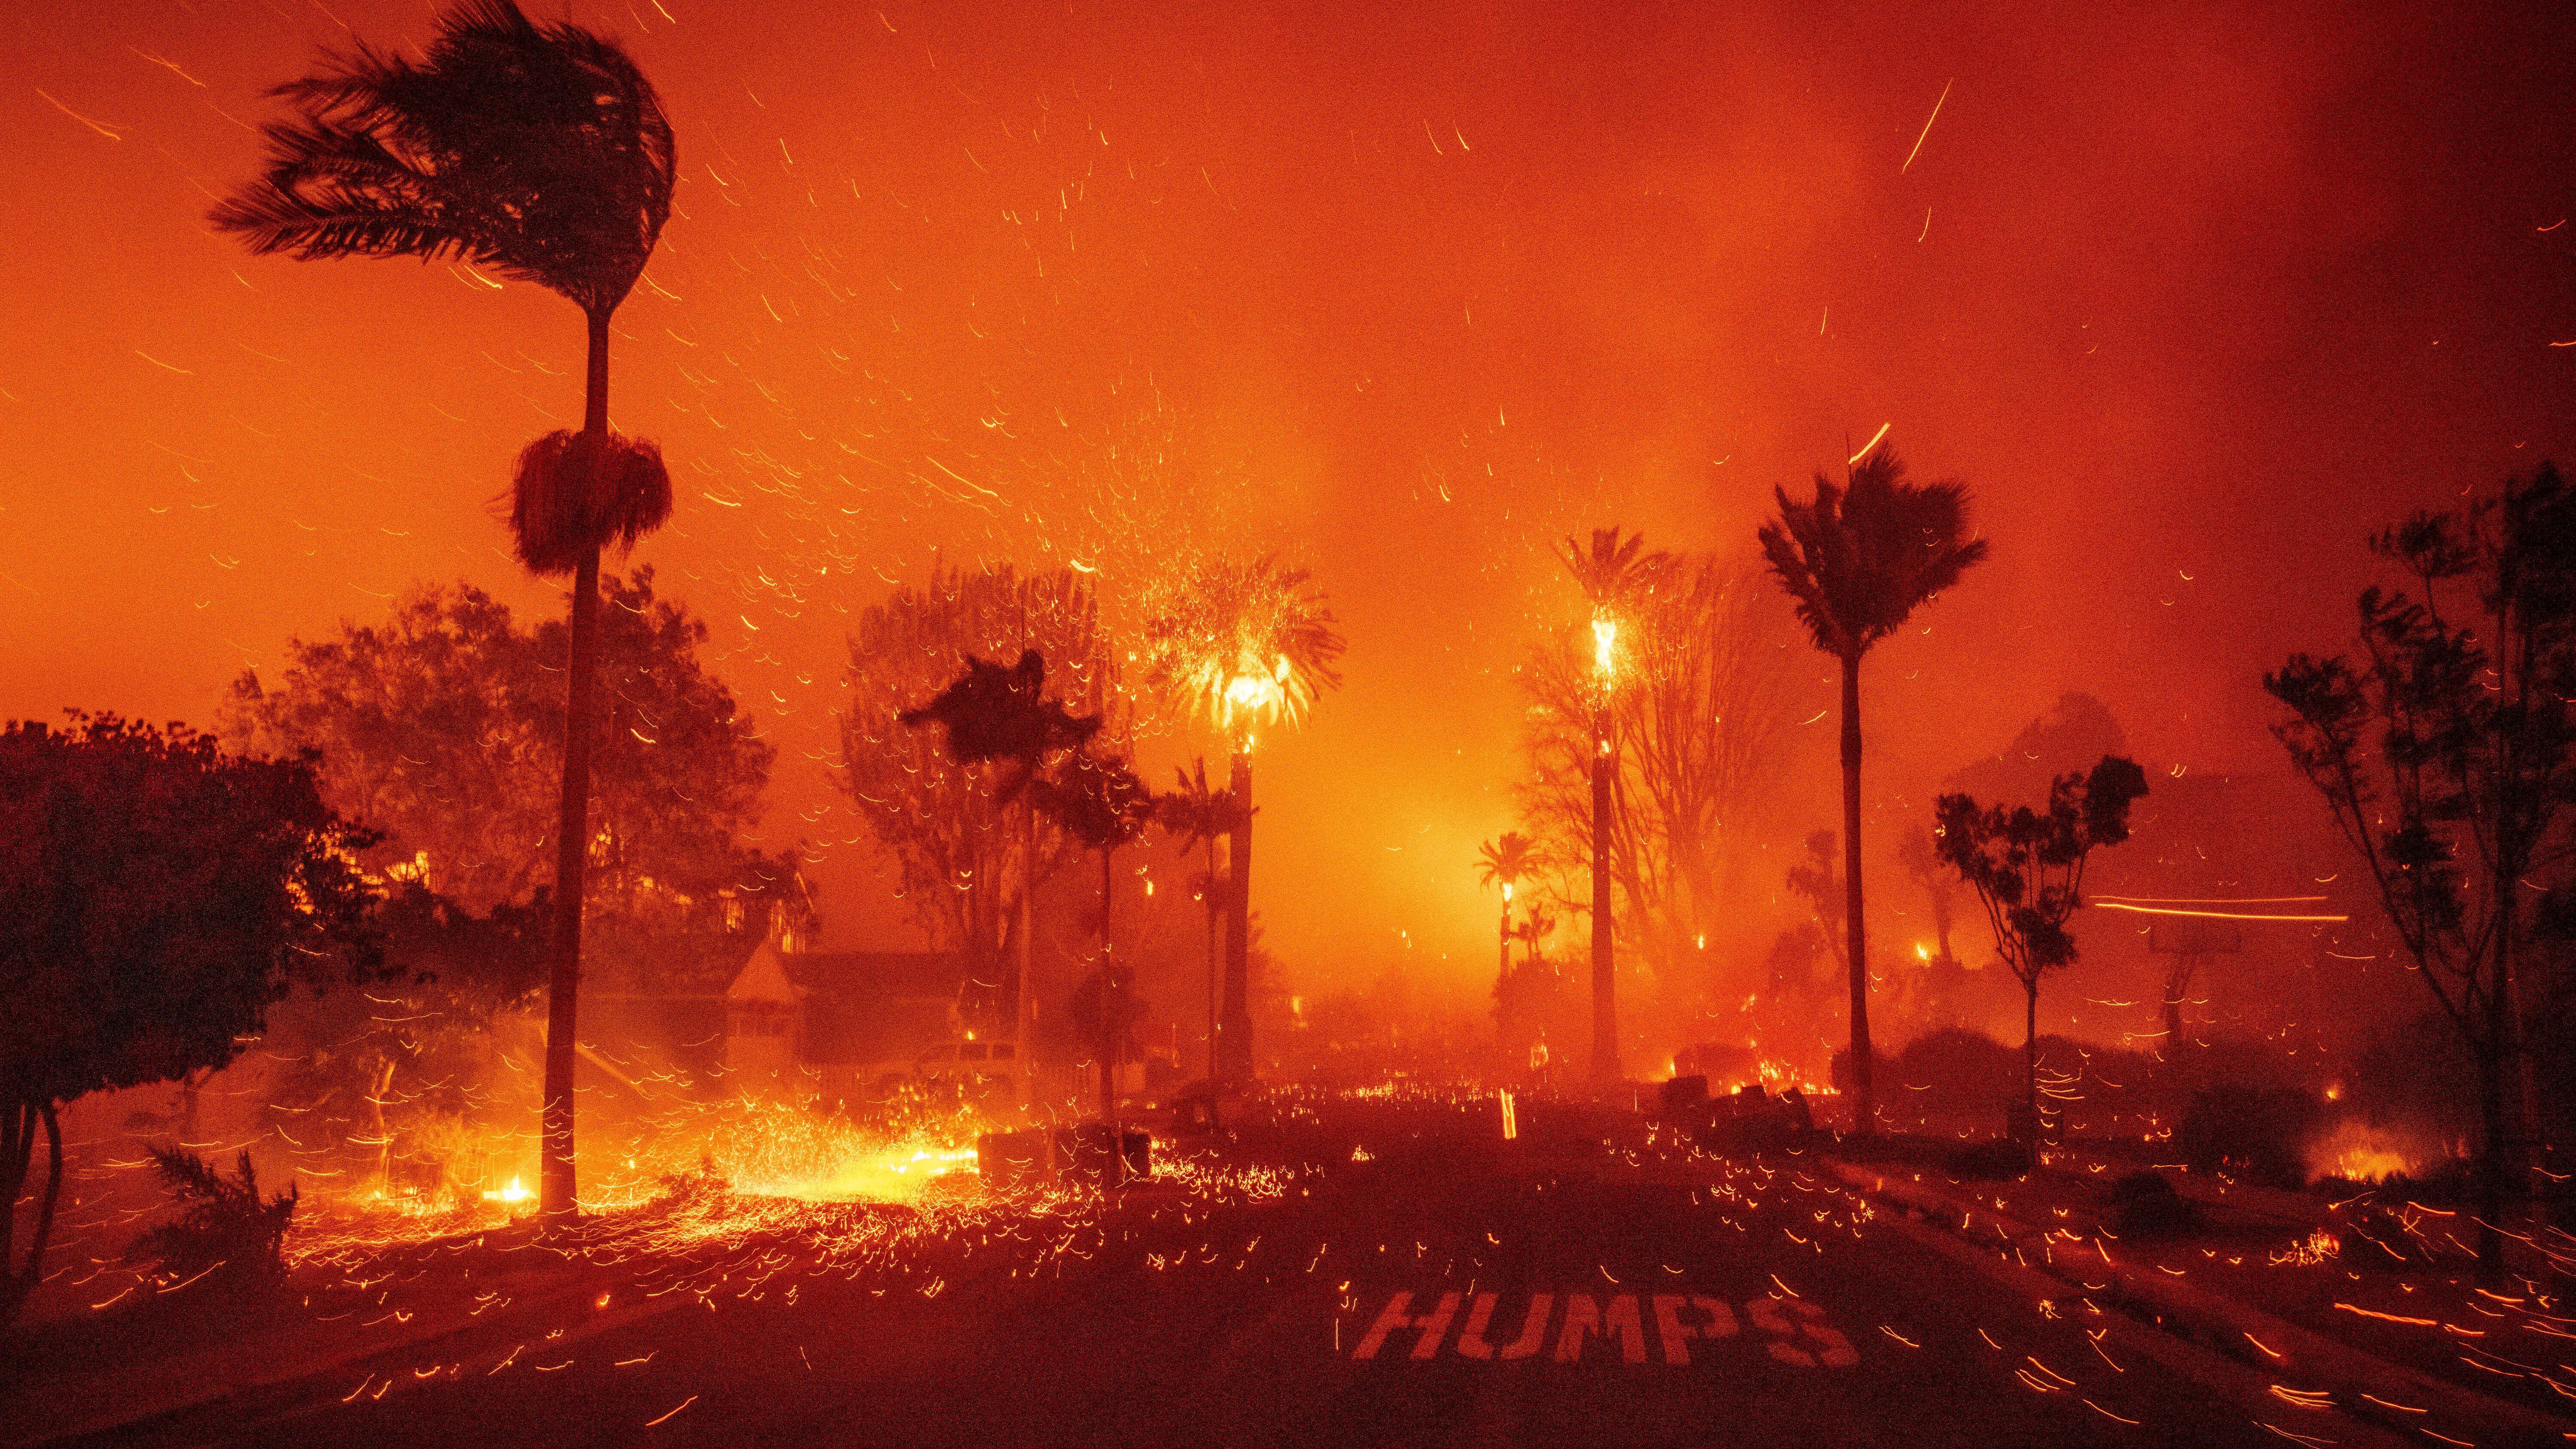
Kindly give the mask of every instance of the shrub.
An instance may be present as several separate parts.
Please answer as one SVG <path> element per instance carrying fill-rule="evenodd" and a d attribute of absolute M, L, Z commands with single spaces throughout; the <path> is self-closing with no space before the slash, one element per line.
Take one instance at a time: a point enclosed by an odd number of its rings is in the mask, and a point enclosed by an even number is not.
<path fill-rule="evenodd" d="M 2016 1178 L 2027 1174 L 2034 1163 L 2029 1144 L 2006 1138 L 1999 1138 L 1956 1149 L 1950 1154 L 1944 1166 L 1956 1178 L 1990 1180 Z"/>
<path fill-rule="evenodd" d="M 199 1156 L 175 1145 L 150 1150 L 156 1175 L 183 1209 L 179 1215 L 139 1236 L 128 1249 L 129 1259 L 156 1258 L 164 1274 L 178 1281 L 210 1276 L 237 1285 L 273 1282 L 283 1277 L 282 1242 L 298 1200 L 298 1188 L 263 1200 L 248 1152 L 240 1154 L 236 1176 L 229 1178 Z"/>
<path fill-rule="evenodd" d="M 2314 1094 L 2287 1087 L 2226 1085 L 2194 1093 L 2174 1138 L 2185 1161 L 2195 1170 L 2226 1173 L 2264 1186 L 2297 1189 L 2308 1179 L 2304 1148 L 2318 1128 L 2323 1106 Z"/>
<path fill-rule="evenodd" d="M 1909 1042 L 1896 1059 L 1894 1079 L 1903 1085 L 1911 1105 L 1928 1112 L 1973 1114 L 1989 1118 L 2000 1111 L 2004 1102 L 2024 1094 L 2023 1053 L 1981 1033 L 1948 1027 Z"/>
<path fill-rule="evenodd" d="M 2197 1225 L 2199 1215 L 2195 1206 L 2181 1195 L 2163 1175 L 2147 1168 L 2127 1173 L 2111 1183 L 2105 1197 L 2115 1210 L 2117 1230 L 2124 1235 L 2167 1235 L 2185 1232 Z"/>

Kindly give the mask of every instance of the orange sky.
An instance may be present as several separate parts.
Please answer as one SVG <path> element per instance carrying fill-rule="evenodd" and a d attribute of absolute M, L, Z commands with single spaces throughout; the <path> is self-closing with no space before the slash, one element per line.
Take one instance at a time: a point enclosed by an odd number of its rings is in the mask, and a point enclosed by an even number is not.
<path fill-rule="evenodd" d="M 1519 706 L 1508 672 L 1537 630 L 1576 612 L 1547 539 L 1616 520 L 1672 547 L 1739 547 L 1791 484 L 1887 424 L 1918 476 L 1966 478 L 1994 559 L 1871 661 L 1872 795 L 1917 797 L 2072 688 L 2102 697 L 2152 764 L 2277 769 L 2258 672 L 2293 648 L 2340 644 L 2368 525 L 2574 447 L 2576 235 L 2576 35 L 2505 17 L 2332 7 L 2164 7 L 2112 22 L 2071 6 L 1004 5 L 624 3 L 534 7 L 618 33 L 661 87 L 686 173 L 651 279 L 619 315 L 612 413 L 671 457 L 679 513 L 638 555 L 712 625 L 715 664 L 780 748 L 769 840 L 814 839 L 843 945 L 887 914 L 827 771 L 846 617 L 925 571 L 931 551 L 1094 565 L 1113 593 L 1181 539 L 1311 562 L 1350 636 L 1346 688 L 1264 755 L 1260 907 L 1292 964 L 1381 960 L 1402 938 L 1482 972 L 1492 917 L 1470 874 L 1474 842 L 1505 827 Z M 424 579 L 469 579 L 528 609 L 560 606 L 511 562 L 490 506 L 521 443 L 578 419 L 582 328 L 568 302 L 438 265 L 254 260 L 202 223 L 212 196 L 254 173 L 264 90 L 351 36 L 414 48 L 433 8 L 419 0 L 9 6 L 0 46 L 0 716 L 48 716 L 65 705 L 206 721 L 226 679 Z"/>

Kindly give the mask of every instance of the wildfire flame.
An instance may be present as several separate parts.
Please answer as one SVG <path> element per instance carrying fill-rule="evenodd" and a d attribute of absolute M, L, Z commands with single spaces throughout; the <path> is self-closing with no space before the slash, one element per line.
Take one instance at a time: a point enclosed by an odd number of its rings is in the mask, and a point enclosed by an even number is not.
<path fill-rule="evenodd" d="M 2361 1183 L 2376 1183 L 2392 1176 L 2414 1176 L 2420 1171 L 2418 1158 L 2396 1134 L 2359 1120 L 2345 1120 L 2311 1145 L 2307 1155 L 2310 1170 L 2321 1176 L 2334 1176 Z"/>

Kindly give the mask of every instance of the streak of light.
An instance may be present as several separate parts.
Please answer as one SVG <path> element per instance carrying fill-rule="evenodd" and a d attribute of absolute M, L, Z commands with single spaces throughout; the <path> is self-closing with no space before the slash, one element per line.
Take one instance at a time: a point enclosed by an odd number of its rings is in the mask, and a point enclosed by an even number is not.
<path fill-rule="evenodd" d="M 2436 1320 L 2428 1318 L 2407 1317 L 2361 1308 L 2348 1303 L 2336 1302 L 2333 1307 L 2367 1317 L 2397 1323 L 2418 1326 L 2433 1326 Z"/>
<path fill-rule="evenodd" d="M 646 1422 L 645 1427 L 654 1427 L 673 1417 L 690 1405 L 697 1401 L 699 1395 L 693 1395 L 679 1405 L 657 1418 Z"/>
<path fill-rule="evenodd" d="M 111 140 L 119 141 L 123 139 L 120 131 L 105 123 L 98 122 L 76 112 L 38 86 L 35 91 L 64 114 Z"/>
<path fill-rule="evenodd" d="M 2114 902 L 2096 901 L 2091 903 L 2100 908 L 2155 915 L 2259 921 L 2340 923 L 2349 921 L 2349 915 L 2299 915 L 2221 912 L 2138 906 Z"/>
<path fill-rule="evenodd" d="M 1892 426 L 1892 420 L 1884 424 L 1862 448 L 1847 459 L 1847 465 L 1855 465 L 1870 453 L 1886 435 Z"/>
<path fill-rule="evenodd" d="M 1953 77 L 1945 85 L 1913 148 L 1900 169 L 1900 175 L 1904 174 L 1918 154 L 1935 120 L 1941 107 L 1955 80 Z"/>
<path fill-rule="evenodd" d="M 2295 903 L 2324 901 L 2329 897 L 2322 895 L 2308 895 L 2285 897 L 2247 898 L 2177 898 L 2133 897 L 2121 895 L 2098 895 L 2093 898 L 2098 901 L 2121 901 L 2145 904 L 2209 905 L 2226 904 Z"/>

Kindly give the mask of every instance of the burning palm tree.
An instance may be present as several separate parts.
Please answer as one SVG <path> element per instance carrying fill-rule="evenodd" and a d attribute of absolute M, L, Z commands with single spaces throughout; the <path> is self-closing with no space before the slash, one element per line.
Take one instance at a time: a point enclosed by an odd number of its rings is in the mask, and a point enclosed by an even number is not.
<path fill-rule="evenodd" d="M 1985 541 L 1966 539 L 1966 487 L 1954 481 L 1912 485 L 1893 449 L 1882 448 L 1849 468 L 1844 489 L 1817 475 L 1813 502 L 1794 503 L 1783 489 L 1775 489 L 1781 515 L 1757 532 L 1765 554 L 1819 650 L 1834 655 L 1842 665 L 1841 740 L 1851 1051 L 1856 1091 L 1855 1129 L 1866 1133 L 1874 1128 L 1872 1060 L 1867 1014 L 1868 971 L 1863 916 L 1859 667 L 1865 653 L 1988 553 Z"/>
<path fill-rule="evenodd" d="M 1153 686 L 1223 733 L 1233 748 L 1229 794 L 1236 812 L 1231 835 L 1225 988 L 1218 1059 L 1233 1078 L 1249 1077 L 1253 1061 L 1248 1000 L 1251 759 L 1261 728 L 1297 723 L 1325 688 L 1338 688 L 1341 678 L 1333 666 L 1346 647 L 1306 568 L 1280 568 L 1273 556 L 1265 555 L 1248 565 L 1213 556 L 1192 569 L 1146 626 Z"/>
<path fill-rule="evenodd" d="M 1614 1081 L 1622 1075 L 1617 1042 L 1612 900 L 1612 793 L 1617 767 L 1609 706 L 1617 675 L 1620 618 L 1673 562 L 1668 552 L 1644 553 L 1642 535 L 1626 535 L 1616 525 L 1591 532 L 1588 550 L 1570 536 L 1560 546 L 1559 557 L 1582 590 L 1590 606 L 1595 648 L 1595 683 L 1592 699 L 1591 793 L 1592 797 L 1592 989 L 1594 1024 L 1590 1074 L 1595 1081 Z"/>
<path fill-rule="evenodd" d="M 1479 883 L 1486 886 L 1499 885 L 1502 893 L 1502 908 L 1498 930 L 1501 972 L 1507 976 L 1510 970 L 1511 908 L 1512 897 L 1517 882 L 1535 873 L 1535 842 L 1529 837 L 1513 831 L 1506 831 L 1496 840 L 1481 843 L 1479 854 Z"/>
<path fill-rule="evenodd" d="M 571 24 L 535 25 L 509 0 L 473 0 L 444 16 L 423 60 L 417 63 L 359 46 L 311 76 L 279 87 L 301 116 L 265 127 L 270 154 L 264 175 L 213 209 L 212 223 L 242 236 L 254 254 L 288 253 L 302 260 L 356 256 L 467 260 L 555 291 L 582 308 L 588 324 L 585 424 L 578 434 L 559 430 L 531 445 L 519 458 L 510 520 L 519 557 L 536 573 L 574 575 L 544 1102 L 542 1209 L 550 1218 L 574 1212 L 573 1070 L 585 863 L 599 552 L 611 542 L 627 549 L 670 516 L 671 488 L 657 447 L 610 432 L 607 407 L 609 321 L 643 271 L 669 214 L 676 172 L 674 135 L 654 88 L 617 43 Z"/>

